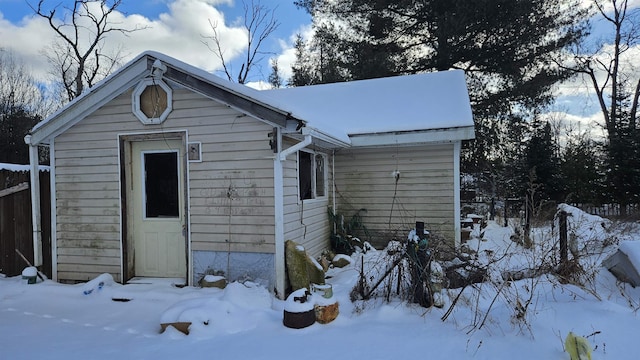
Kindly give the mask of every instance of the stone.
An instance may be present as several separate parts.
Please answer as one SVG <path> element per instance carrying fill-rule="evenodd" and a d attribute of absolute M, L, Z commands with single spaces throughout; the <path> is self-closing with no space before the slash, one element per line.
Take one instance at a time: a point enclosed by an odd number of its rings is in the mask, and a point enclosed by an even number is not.
<path fill-rule="evenodd" d="M 325 284 L 325 273 L 321 265 L 314 259 L 306 255 L 306 260 L 308 272 L 309 283 L 318 284 Z"/>
<path fill-rule="evenodd" d="M 191 326 L 191 322 L 173 322 L 171 323 L 162 323 L 161 326 L 161 334 L 165 331 L 167 327 L 171 326 L 178 330 L 186 335 L 189 335 L 189 327 Z"/>
<path fill-rule="evenodd" d="M 325 274 L 320 264 L 306 253 L 304 247 L 291 240 L 287 240 L 285 243 L 285 258 L 288 276 L 292 292 L 302 288 L 306 288 L 309 289 L 311 283 L 324 284 L 325 280 Z"/>
<path fill-rule="evenodd" d="M 216 288 L 223 289 L 227 286 L 227 281 L 224 277 L 220 276 L 207 275 L 201 279 L 199 283 L 201 287 Z"/>
<path fill-rule="evenodd" d="M 347 266 L 351 263 L 351 259 L 349 256 L 345 255 L 339 255 L 335 256 L 332 262 L 333 267 L 342 268 Z"/>
<path fill-rule="evenodd" d="M 285 243 L 285 258 L 288 276 L 292 292 L 302 288 L 309 288 L 310 286 L 309 278 L 306 259 L 306 253 L 303 247 L 291 240 L 287 240 Z"/>

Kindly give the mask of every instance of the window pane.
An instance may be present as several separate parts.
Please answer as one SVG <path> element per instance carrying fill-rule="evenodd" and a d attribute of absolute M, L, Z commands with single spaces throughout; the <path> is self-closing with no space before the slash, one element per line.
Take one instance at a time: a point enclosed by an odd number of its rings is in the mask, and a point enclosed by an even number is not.
<path fill-rule="evenodd" d="M 311 199 L 313 195 L 312 188 L 312 154 L 305 152 L 301 151 L 298 152 L 299 162 L 299 182 L 300 200 Z"/>
<path fill-rule="evenodd" d="M 325 196 L 325 159 L 323 155 L 317 154 L 315 157 L 315 165 L 316 193 L 316 197 L 320 197 Z"/>
<path fill-rule="evenodd" d="M 145 213 L 147 218 L 167 217 L 171 217 L 175 218 L 179 216 L 178 193 L 178 160 L 177 153 L 173 152 L 165 153 L 144 153 L 144 163 L 145 177 L 144 181 L 145 191 Z"/>

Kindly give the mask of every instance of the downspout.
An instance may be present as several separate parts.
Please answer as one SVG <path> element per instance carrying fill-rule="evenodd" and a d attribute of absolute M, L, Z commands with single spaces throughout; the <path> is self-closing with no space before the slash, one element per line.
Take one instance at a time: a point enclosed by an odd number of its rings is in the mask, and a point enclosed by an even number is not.
<path fill-rule="evenodd" d="M 46 201 L 50 201 L 50 216 L 51 220 L 50 227 L 50 244 L 51 248 L 52 278 L 53 281 L 58 281 L 58 276 L 57 269 L 58 265 L 57 260 L 57 232 L 56 223 L 57 225 L 56 198 L 55 196 L 56 192 L 56 168 L 55 145 L 54 139 L 51 139 L 49 146 L 49 167 L 50 191 L 51 197 Z"/>
<path fill-rule="evenodd" d="M 282 151 L 282 134 L 278 130 L 275 135 L 277 142 L 277 151 L 274 157 L 274 196 L 275 218 L 275 260 L 276 282 L 276 294 L 279 298 L 284 299 L 285 293 L 285 280 L 286 276 L 285 271 L 284 209 L 284 190 L 283 167 L 283 162 L 286 161 L 287 156 L 311 144 L 312 140 L 311 135 L 306 135 L 303 141 Z"/>
<path fill-rule="evenodd" d="M 453 216 L 454 222 L 454 242 L 456 249 L 461 243 L 461 221 L 460 217 L 461 209 L 460 184 L 460 164 L 461 142 L 459 141 L 454 142 L 453 161 L 454 190 L 454 212 Z"/>
<path fill-rule="evenodd" d="M 30 185 L 31 197 L 32 229 L 33 237 L 33 266 L 42 266 L 42 245 L 41 222 L 40 192 L 39 173 L 39 166 L 38 145 L 31 144 L 31 135 L 27 135 L 24 139 L 25 142 L 29 147 L 30 177 L 31 187 Z"/>
<path fill-rule="evenodd" d="M 332 168 L 331 172 L 332 172 L 331 176 L 332 196 L 333 201 L 332 202 L 332 214 L 336 215 L 337 207 L 336 191 L 335 180 L 335 148 L 332 152 Z M 338 229 L 333 228 L 334 231 Z M 336 226 L 334 221 L 334 227 L 335 227 Z"/>

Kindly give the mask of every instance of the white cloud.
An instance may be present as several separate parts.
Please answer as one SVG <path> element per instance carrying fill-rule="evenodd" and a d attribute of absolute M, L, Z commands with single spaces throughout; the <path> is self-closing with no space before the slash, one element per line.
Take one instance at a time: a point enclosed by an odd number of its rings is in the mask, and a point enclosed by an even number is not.
<path fill-rule="evenodd" d="M 569 108 L 569 113 L 589 118 L 588 114 L 597 113 L 600 118 L 601 111 L 592 80 L 587 74 L 579 74 L 557 86 L 556 93 L 556 103 Z M 599 87 L 609 84 L 603 88 L 605 100 L 609 103 L 610 89 L 610 80 L 607 73 L 603 68 L 601 64 L 609 65 L 613 56 L 614 51 L 612 34 L 614 29 L 610 23 L 601 19 L 602 15 L 598 14 L 594 17 L 594 21 L 601 21 L 601 26 L 594 28 L 598 32 L 593 34 L 586 40 L 585 45 L 594 49 L 587 53 L 596 54 L 592 56 L 595 73 L 595 77 Z M 640 78 L 640 44 L 635 43 L 620 55 L 620 66 L 619 73 L 629 79 L 629 93 L 633 92 L 635 85 Z M 638 12 L 640 5 L 640 0 L 630 0 L 627 8 Z M 606 9 L 611 10 L 611 1 L 600 1 L 606 4 Z M 582 0 L 582 4 L 592 4 L 594 0 Z M 611 35 L 600 33 L 602 31 L 610 31 Z M 567 66 L 573 66 L 572 61 L 567 61 Z"/>
<path fill-rule="evenodd" d="M 303 40 L 306 41 L 310 40 L 314 36 L 314 31 L 310 23 L 302 26 L 287 39 L 280 39 L 278 40 L 281 50 L 276 57 L 281 76 L 285 82 L 291 77 L 292 73 L 291 69 L 296 59 L 296 57 L 294 45 L 298 34 L 301 35 Z"/>
<path fill-rule="evenodd" d="M 542 119 L 550 122 L 558 132 L 558 140 L 560 145 L 563 146 L 567 144 L 568 139 L 581 135 L 585 135 L 589 138 L 598 141 L 606 139 L 606 133 L 603 125 L 604 121 L 602 115 L 597 112 L 590 115 L 584 116 L 573 115 L 563 111 L 559 110 L 557 111 L 552 111 L 541 115 Z"/>
<path fill-rule="evenodd" d="M 220 69 L 221 62 L 203 43 L 206 39 L 202 37 L 213 34 L 208 20 L 217 25 L 222 47 L 225 49 L 226 60 L 230 61 L 246 47 L 247 38 L 244 27 L 230 26 L 224 15 L 216 6 L 223 4 L 232 5 L 232 0 L 178 0 L 170 3 L 168 13 L 163 13 L 156 19 L 152 19 L 136 14 L 126 15 L 119 12 L 112 13 L 109 18 L 114 26 L 130 29 L 138 27 L 145 29 L 125 34 L 115 32 L 109 33 L 106 39 L 104 51 L 108 53 L 116 52 L 121 46 L 125 53 L 124 61 L 130 60 L 141 52 L 148 50 L 158 51 L 208 71 Z M 44 79 L 49 77 L 49 65 L 41 51 L 56 41 L 55 34 L 44 19 L 33 16 L 24 18 L 19 24 L 13 24 L 0 15 L 0 47 L 10 50 L 31 69 L 37 78 Z"/>
<path fill-rule="evenodd" d="M 25 67 L 31 70 L 37 78 L 46 78 L 48 73 L 48 64 L 45 58 L 41 53 L 42 49 L 54 42 L 54 37 L 53 33 L 44 19 L 36 18 L 25 18 L 17 26 L 0 16 L 0 47 L 13 52 L 17 61 L 22 61 L 25 65 Z"/>

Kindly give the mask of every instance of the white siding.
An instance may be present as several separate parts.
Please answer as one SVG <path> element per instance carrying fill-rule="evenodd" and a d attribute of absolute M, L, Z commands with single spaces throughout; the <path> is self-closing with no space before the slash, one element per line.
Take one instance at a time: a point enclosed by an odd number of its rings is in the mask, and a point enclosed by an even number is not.
<path fill-rule="evenodd" d="M 57 216 L 58 276 L 59 281 L 85 281 L 107 271 L 119 281 L 121 276 L 120 201 L 118 135 L 141 132 L 188 131 L 188 142 L 202 142 L 202 162 L 189 163 L 192 250 L 274 252 L 273 171 L 273 153 L 269 147 L 267 135 L 272 127 L 218 103 L 186 90 L 174 91 L 173 111 L 162 125 L 143 125 L 131 113 L 131 92 L 118 97 L 63 133 L 55 139 Z"/>
<path fill-rule="evenodd" d="M 452 245 L 454 241 L 454 222 L 453 144 L 439 144 L 405 147 L 389 147 L 373 149 L 346 149 L 336 153 L 335 163 L 336 193 L 338 213 L 344 215 L 346 222 L 360 209 L 367 209 L 361 214 L 365 226 L 372 237 L 374 244 L 381 245 L 393 238 L 405 240 L 409 230 L 414 228 L 416 220 L 425 222 L 425 227 L 435 235 L 444 236 Z M 393 175 L 395 171 L 399 172 L 398 181 Z M 366 237 L 361 232 L 355 235 Z"/>
<path fill-rule="evenodd" d="M 328 215 L 329 196 L 318 199 L 312 199 L 301 201 L 299 199 L 297 163 L 297 154 L 294 153 L 287 158 L 283 165 L 284 179 L 284 224 L 285 240 L 292 240 L 302 245 L 310 256 L 314 257 L 318 257 L 322 251 L 329 248 L 330 227 Z M 285 147 L 292 146 L 287 143 Z"/>

